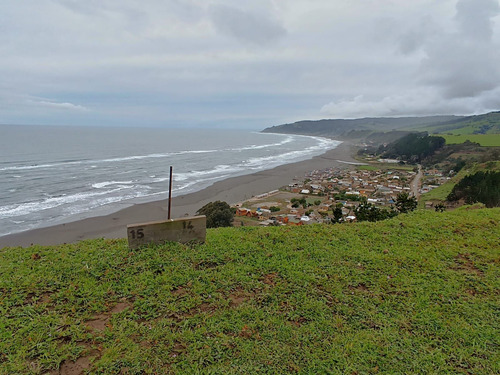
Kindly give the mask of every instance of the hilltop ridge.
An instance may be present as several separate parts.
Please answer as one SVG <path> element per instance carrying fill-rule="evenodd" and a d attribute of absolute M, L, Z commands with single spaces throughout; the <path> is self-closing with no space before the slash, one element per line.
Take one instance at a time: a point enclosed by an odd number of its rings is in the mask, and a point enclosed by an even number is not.
<path fill-rule="evenodd" d="M 341 137 L 350 138 L 357 137 L 361 135 L 368 135 L 373 132 L 397 130 L 447 123 L 451 121 L 460 119 L 460 116 L 451 116 L 408 117 L 394 118 L 383 118 L 339 119 L 307 120 L 300 121 L 293 123 L 268 127 L 261 132 L 268 133 L 276 133 L 310 135 L 330 137 Z"/>
<path fill-rule="evenodd" d="M 387 137 L 390 137 L 390 141 L 399 136 L 404 136 L 410 132 L 425 131 L 435 134 L 439 133 L 462 134 L 500 134 L 500 112 L 491 112 L 485 114 L 469 116 L 457 116 L 453 115 L 416 117 L 402 117 L 392 118 L 382 117 L 351 119 L 339 119 L 305 120 L 287 124 L 273 126 L 266 128 L 261 132 L 270 133 L 297 134 L 330 137 L 340 139 L 376 139 L 382 137 L 387 141 Z"/>
<path fill-rule="evenodd" d="M 0 250 L 0 324 L 3 333 L 0 342 L 0 374 L 65 373 L 71 368 L 103 374 L 126 373 L 274 373 L 278 374 L 301 373 L 463 373 L 488 374 L 500 372 L 498 357 L 498 318 L 500 210 L 468 206 L 451 212 L 418 211 L 381 222 L 297 227 L 249 228 L 221 228 L 208 231 L 206 244 L 189 246 L 172 243 L 130 251 L 125 240 L 87 240 L 78 244 L 49 247 L 5 248 Z"/>

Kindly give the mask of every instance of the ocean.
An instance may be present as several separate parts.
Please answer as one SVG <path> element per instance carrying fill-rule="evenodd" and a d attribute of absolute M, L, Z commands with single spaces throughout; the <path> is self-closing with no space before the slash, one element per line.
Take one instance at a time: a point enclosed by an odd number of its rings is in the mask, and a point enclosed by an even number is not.
<path fill-rule="evenodd" d="M 279 165 L 311 158 L 337 146 L 341 142 L 318 137 L 262 133 L 256 131 L 208 129 L 108 128 L 103 127 L 11 126 L 1 125 L 0 133 L 0 236 L 36 228 L 109 213 L 134 204 L 168 198 L 169 166 L 174 168 L 173 197 L 200 190 L 222 179 L 272 168 Z"/>

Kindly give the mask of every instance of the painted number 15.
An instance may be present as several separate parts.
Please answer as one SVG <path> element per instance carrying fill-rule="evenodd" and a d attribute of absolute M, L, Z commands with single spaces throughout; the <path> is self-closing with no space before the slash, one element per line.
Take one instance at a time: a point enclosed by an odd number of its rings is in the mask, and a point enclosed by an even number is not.
<path fill-rule="evenodd" d="M 136 230 L 134 229 L 130 230 L 130 232 L 132 239 L 140 239 L 144 238 L 144 230 L 143 228 L 139 228 Z"/>

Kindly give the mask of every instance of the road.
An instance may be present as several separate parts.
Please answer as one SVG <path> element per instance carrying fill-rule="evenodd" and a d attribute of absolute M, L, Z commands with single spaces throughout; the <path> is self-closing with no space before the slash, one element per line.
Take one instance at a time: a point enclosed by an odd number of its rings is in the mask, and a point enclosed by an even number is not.
<path fill-rule="evenodd" d="M 418 199 L 420 195 L 419 191 L 420 181 L 423 175 L 422 170 L 422 168 L 420 164 L 418 164 L 418 171 L 416 175 L 412 181 L 410 186 L 412 194 Z"/>

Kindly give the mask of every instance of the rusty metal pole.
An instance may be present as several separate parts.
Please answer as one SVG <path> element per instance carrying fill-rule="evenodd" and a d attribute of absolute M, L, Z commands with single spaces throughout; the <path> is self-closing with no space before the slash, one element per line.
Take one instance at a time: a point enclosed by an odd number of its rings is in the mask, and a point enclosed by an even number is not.
<path fill-rule="evenodd" d="M 172 192 L 172 188 L 173 172 L 173 168 L 174 167 L 170 166 L 170 173 L 169 190 L 168 209 L 168 220 L 172 219 L 171 218 L 171 208 Z"/>

